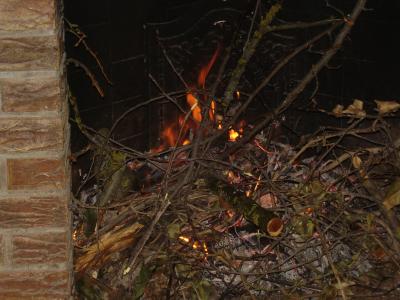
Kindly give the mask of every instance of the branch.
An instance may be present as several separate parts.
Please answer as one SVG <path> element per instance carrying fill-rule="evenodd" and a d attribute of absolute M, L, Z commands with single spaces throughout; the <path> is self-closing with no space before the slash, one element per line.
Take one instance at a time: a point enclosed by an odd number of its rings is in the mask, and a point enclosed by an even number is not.
<path fill-rule="evenodd" d="M 252 131 L 241 140 L 241 143 L 236 143 L 236 145 L 230 149 L 229 154 L 237 151 L 240 145 L 248 142 L 261 130 L 270 122 L 273 120 L 274 116 L 281 114 L 296 100 L 299 95 L 318 73 L 322 70 L 341 47 L 345 38 L 349 33 L 355 22 L 366 4 L 366 0 L 358 0 L 357 4 L 356 4 L 350 17 L 345 20 L 345 24 L 344 26 L 336 38 L 332 46 L 318 62 L 314 65 L 311 68 L 304 78 L 299 83 L 287 96 L 281 104 L 272 112 L 267 115 L 260 123 L 256 125 Z"/>
<path fill-rule="evenodd" d="M 281 4 L 275 4 L 270 8 L 265 17 L 261 19 L 258 30 L 254 32 L 252 39 L 247 43 L 243 51 L 242 57 L 238 61 L 237 65 L 233 72 L 229 83 L 227 87 L 222 101 L 222 105 L 224 105 L 226 110 L 232 100 L 234 92 L 244 71 L 247 64 L 255 52 L 256 48 L 264 34 L 268 31 L 269 26 L 278 12 L 281 8 Z"/>

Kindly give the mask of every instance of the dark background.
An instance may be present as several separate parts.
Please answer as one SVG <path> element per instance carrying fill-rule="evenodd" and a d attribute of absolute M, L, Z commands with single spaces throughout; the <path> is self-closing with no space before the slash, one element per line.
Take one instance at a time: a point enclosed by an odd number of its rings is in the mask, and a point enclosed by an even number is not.
<path fill-rule="evenodd" d="M 179 82 L 167 65 L 155 38 L 157 29 L 161 37 L 178 36 L 170 40 L 166 39 L 165 44 L 179 43 L 188 44 L 175 52 L 184 51 L 186 55 L 179 66 L 184 69 L 184 75 L 193 80 L 193 71 L 209 57 L 216 45 L 211 24 L 213 20 L 228 19 L 233 27 L 247 26 L 249 21 L 245 17 L 254 7 L 255 1 L 204 0 L 200 1 L 156 0 L 88 0 L 82 1 L 64 0 L 65 16 L 69 21 L 79 26 L 88 36 L 87 42 L 100 59 L 113 83 L 109 86 L 102 76 L 93 58 L 81 47 L 73 47 L 77 39 L 66 32 L 66 43 L 67 55 L 85 63 L 97 77 L 105 91 L 104 99 L 99 96 L 82 70 L 72 67 L 68 67 L 68 79 L 72 93 L 76 96 L 84 123 L 95 129 L 111 126 L 120 115 L 135 104 L 142 102 L 159 93 L 148 79 L 149 72 L 155 76 L 168 92 L 179 87 Z M 329 68 L 323 70 L 318 77 L 319 89 L 315 99 L 324 108 L 331 109 L 337 104 L 349 104 L 355 98 L 364 100 L 372 108 L 374 99 L 387 100 L 398 100 L 400 93 L 398 74 L 400 48 L 397 42 L 400 20 L 400 0 L 369 0 L 367 4 L 368 10 L 361 15 L 344 46 L 331 63 Z M 129 115 L 115 130 L 113 138 L 135 149 L 145 150 L 156 144 L 160 129 L 166 121 L 163 115 L 171 111 L 168 105 L 164 107 L 158 104 L 144 108 Z M 300 1 L 283 1 L 283 10 L 278 19 L 289 21 L 313 21 L 335 15 L 335 11 L 327 8 L 324 0 L 314 0 Z M 279 76 L 284 84 L 284 90 L 267 89 L 260 99 L 264 101 L 273 94 L 272 104 L 280 101 L 282 96 L 297 82 L 319 55 L 307 54 L 294 62 Z M 303 112 L 300 105 L 287 113 L 288 122 L 296 124 L 294 130 L 300 134 L 312 131 L 330 120 L 315 113 Z M 259 55 L 249 67 L 244 88 L 250 90 L 264 75 L 263 62 L 263 55 Z M 76 151 L 86 143 L 76 128 L 72 126 L 72 150 Z M 356 0 L 331 0 L 330 3 L 346 12 L 350 12 Z M 219 8 L 227 8 L 219 16 L 208 13 Z M 316 88 L 314 82 L 303 95 L 304 99 Z M 302 32 L 303 38 L 312 36 L 313 30 Z M 182 34 L 189 29 L 190 33 Z M 220 32 L 215 35 L 222 37 Z"/>

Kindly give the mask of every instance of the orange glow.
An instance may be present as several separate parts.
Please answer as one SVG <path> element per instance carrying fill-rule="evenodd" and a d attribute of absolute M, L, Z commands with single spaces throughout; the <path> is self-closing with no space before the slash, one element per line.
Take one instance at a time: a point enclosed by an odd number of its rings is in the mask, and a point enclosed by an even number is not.
<path fill-rule="evenodd" d="M 240 97 L 240 91 L 236 91 L 236 96 L 238 100 Z"/>
<path fill-rule="evenodd" d="M 229 219 L 231 219 L 235 216 L 235 212 L 233 210 L 229 209 L 227 211 L 226 209 L 226 214 Z"/>
<path fill-rule="evenodd" d="M 229 135 L 229 140 L 230 142 L 234 142 L 238 139 L 239 135 L 239 133 L 233 129 L 230 129 L 228 133 Z"/>
<path fill-rule="evenodd" d="M 184 140 L 185 141 L 181 144 L 184 145 L 188 145 L 192 142 L 188 139 Z"/>
<path fill-rule="evenodd" d="M 217 129 L 222 130 L 222 124 L 220 122 L 217 127 Z"/>
<path fill-rule="evenodd" d="M 173 129 L 171 125 L 170 127 L 168 127 L 162 132 L 162 136 L 167 142 L 169 146 L 175 146 L 176 142 L 176 138 L 177 138 Z"/>
<path fill-rule="evenodd" d="M 250 197 L 251 195 L 251 190 L 247 190 L 245 193 L 246 197 Z"/>

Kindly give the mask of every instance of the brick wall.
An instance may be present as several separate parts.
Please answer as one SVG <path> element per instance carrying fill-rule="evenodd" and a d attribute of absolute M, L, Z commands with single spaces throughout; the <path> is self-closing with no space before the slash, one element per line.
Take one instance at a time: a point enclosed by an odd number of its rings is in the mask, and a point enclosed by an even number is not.
<path fill-rule="evenodd" d="M 69 186 L 69 170 L 66 158 L 69 146 L 68 110 L 64 95 L 64 80 L 62 64 L 63 42 L 62 28 L 59 16 L 61 1 L 53 0 L 0 0 L 0 299 L 65 299 L 69 297 L 71 279 L 70 216 L 68 212 Z"/>

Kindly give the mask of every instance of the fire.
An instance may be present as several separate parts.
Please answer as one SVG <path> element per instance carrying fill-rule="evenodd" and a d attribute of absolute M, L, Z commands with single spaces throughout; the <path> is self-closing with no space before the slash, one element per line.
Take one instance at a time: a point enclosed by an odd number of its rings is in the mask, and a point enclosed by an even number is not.
<path fill-rule="evenodd" d="M 200 99 L 206 101 L 206 97 L 201 98 L 192 91 L 186 93 L 186 100 L 191 112 L 192 117 L 194 121 L 190 120 L 186 123 L 184 116 L 179 116 L 179 122 L 166 126 L 163 130 L 160 137 L 162 141 L 161 145 L 150 150 L 150 152 L 156 153 L 164 150 L 169 147 L 175 147 L 179 145 L 187 145 L 191 143 L 190 139 L 185 138 L 190 129 L 196 130 L 203 119 L 200 103 Z M 197 81 L 197 87 L 204 90 L 206 79 L 219 54 L 221 48 L 218 46 L 209 62 L 200 70 Z M 209 113 L 209 117 L 211 121 L 215 120 L 216 103 L 213 99 L 210 103 Z M 181 132 L 182 139 L 178 140 L 179 132 Z M 218 128 L 222 128 L 221 122 L 218 122 Z"/>
<path fill-rule="evenodd" d="M 200 72 L 198 76 L 197 84 L 199 88 L 204 89 L 207 76 L 215 62 L 219 54 L 220 50 L 219 44 L 211 59 L 208 64 L 201 68 Z M 186 98 L 188 104 L 192 111 L 192 116 L 196 123 L 200 123 L 202 120 L 201 107 L 200 107 L 198 98 L 191 92 L 188 92 Z M 212 99 L 209 111 L 210 120 L 214 120 L 215 107 L 215 103 Z"/>
<path fill-rule="evenodd" d="M 206 77 L 207 79 L 208 74 L 215 62 L 218 56 L 221 49 L 220 45 L 219 44 L 211 59 L 207 65 L 202 68 L 199 74 L 198 79 L 198 86 L 204 89 L 205 87 Z"/>
<path fill-rule="evenodd" d="M 187 102 L 190 107 L 192 111 L 192 116 L 196 123 L 200 123 L 202 120 L 202 118 L 201 109 L 199 105 L 198 100 L 192 93 L 188 93 L 187 96 Z"/>
<path fill-rule="evenodd" d="M 236 142 L 236 141 L 239 137 L 239 132 L 238 132 L 232 128 L 233 129 L 230 129 L 228 133 L 229 135 L 229 141 L 232 142 Z"/>

